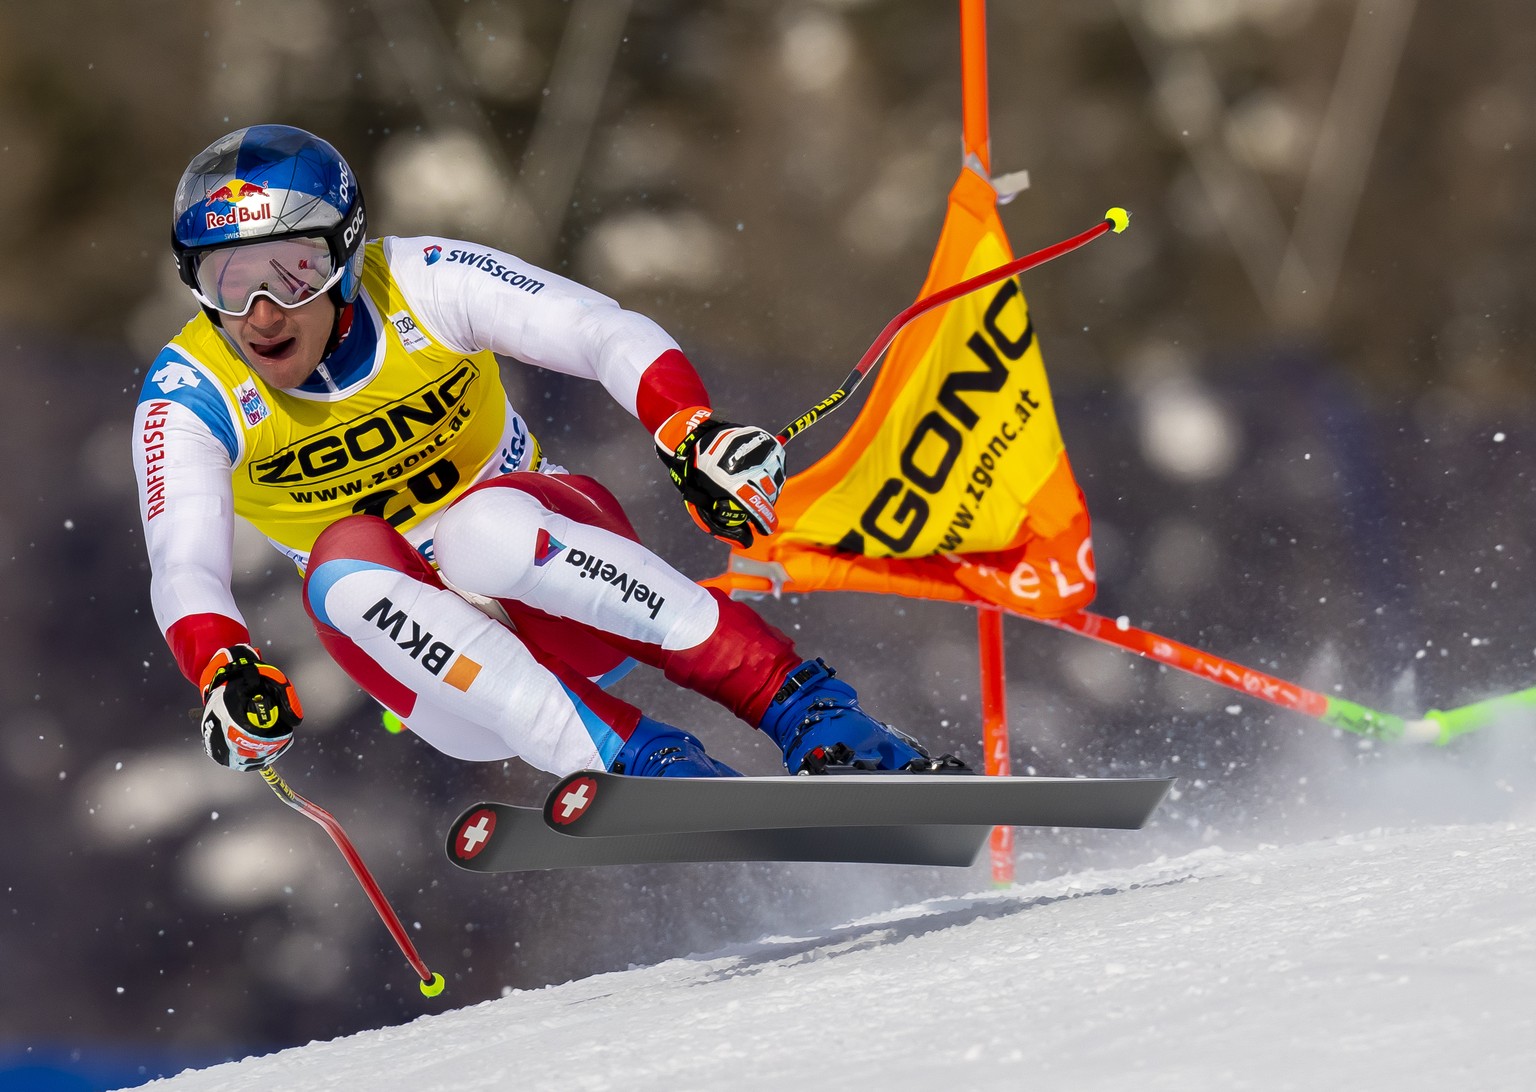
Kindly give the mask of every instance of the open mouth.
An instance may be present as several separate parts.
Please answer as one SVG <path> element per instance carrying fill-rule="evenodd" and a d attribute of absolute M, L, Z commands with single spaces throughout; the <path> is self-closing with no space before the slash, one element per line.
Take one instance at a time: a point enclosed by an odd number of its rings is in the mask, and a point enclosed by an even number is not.
<path fill-rule="evenodd" d="M 296 344 L 296 338 L 290 337 L 270 343 L 251 343 L 251 348 L 255 354 L 265 360 L 274 361 L 282 359 Z"/>

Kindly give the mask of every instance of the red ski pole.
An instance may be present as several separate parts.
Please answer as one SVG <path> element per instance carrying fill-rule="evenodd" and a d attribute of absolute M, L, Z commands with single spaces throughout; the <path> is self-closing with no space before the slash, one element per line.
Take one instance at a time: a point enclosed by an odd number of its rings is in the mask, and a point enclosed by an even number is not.
<path fill-rule="evenodd" d="M 295 792 L 270 765 L 261 769 L 260 773 L 280 800 L 322 827 L 340 850 L 361 886 L 412 968 L 420 979 L 419 987 L 424 996 L 435 997 L 443 991 L 445 984 L 442 974 L 432 972 L 423 961 L 395 912 L 338 821 L 331 814 Z"/>
<path fill-rule="evenodd" d="M 806 412 L 778 432 L 777 437 L 782 445 L 833 410 L 853 393 L 902 328 L 923 313 L 988 285 L 1038 266 L 1082 246 L 1108 232 L 1121 233 L 1129 223 L 1129 213 L 1117 206 L 1107 211 L 1104 220 L 1095 226 L 1068 239 L 1019 258 L 923 297 L 894 317 L 865 352 L 842 385 Z"/>

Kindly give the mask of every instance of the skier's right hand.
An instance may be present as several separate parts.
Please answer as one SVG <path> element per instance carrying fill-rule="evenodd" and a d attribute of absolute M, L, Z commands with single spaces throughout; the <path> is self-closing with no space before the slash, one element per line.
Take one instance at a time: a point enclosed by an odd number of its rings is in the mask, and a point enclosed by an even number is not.
<path fill-rule="evenodd" d="M 302 722 L 303 710 L 290 681 L 281 670 L 263 661 L 255 648 L 246 644 L 237 644 L 217 651 L 204 670 L 200 682 L 204 705 L 201 725 L 204 748 L 213 760 L 232 769 L 243 771 L 262 769 L 274 761 L 293 743 L 293 730 Z"/>

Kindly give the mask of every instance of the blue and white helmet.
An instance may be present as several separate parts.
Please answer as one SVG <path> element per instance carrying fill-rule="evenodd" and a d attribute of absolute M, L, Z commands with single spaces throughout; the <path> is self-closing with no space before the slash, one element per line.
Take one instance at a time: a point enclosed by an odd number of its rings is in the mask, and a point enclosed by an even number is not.
<path fill-rule="evenodd" d="M 260 125 L 243 128 L 218 139 L 191 161 L 179 181 L 173 209 L 173 248 L 181 278 L 204 306 L 232 315 L 245 314 L 255 294 L 266 294 L 284 306 L 295 306 L 325 289 L 339 305 L 355 299 L 361 284 L 366 226 L 363 197 L 356 177 L 334 146 L 304 130 L 283 125 Z M 304 259 L 303 282 L 238 284 L 217 275 L 205 260 L 212 254 L 229 255 L 234 247 L 290 240 L 306 240 L 318 251 L 315 260 Z"/>

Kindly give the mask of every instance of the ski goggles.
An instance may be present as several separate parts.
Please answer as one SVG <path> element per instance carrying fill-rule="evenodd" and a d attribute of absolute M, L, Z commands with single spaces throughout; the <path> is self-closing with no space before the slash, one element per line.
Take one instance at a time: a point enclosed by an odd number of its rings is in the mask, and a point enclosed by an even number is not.
<path fill-rule="evenodd" d="M 265 296 L 283 308 L 296 308 L 325 293 L 340 280 L 346 268 L 336 262 L 328 239 L 317 237 L 290 237 L 281 239 L 216 248 L 197 255 L 193 261 L 193 294 L 201 303 L 226 315 L 237 317 L 248 314 L 257 296 Z"/>

